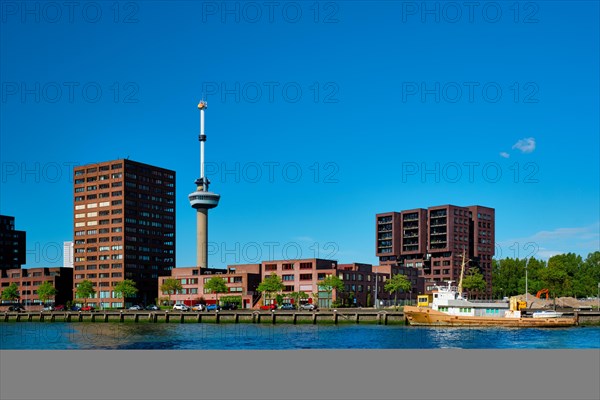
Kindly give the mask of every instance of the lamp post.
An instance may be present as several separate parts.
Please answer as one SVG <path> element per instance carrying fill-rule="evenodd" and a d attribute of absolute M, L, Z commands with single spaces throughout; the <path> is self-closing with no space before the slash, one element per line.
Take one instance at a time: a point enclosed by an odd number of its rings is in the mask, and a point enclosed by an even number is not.
<path fill-rule="evenodd" d="M 525 282 L 526 300 L 526 307 L 528 307 L 528 263 L 529 259 L 526 259 L 525 272 Z"/>
<path fill-rule="evenodd" d="M 598 284 L 598 299 L 597 297 L 598 303 L 598 311 L 600 311 L 600 281 Z"/>
<path fill-rule="evenodd" d="M 377 268 L 375 268 L 375 291 L 374 300 L 375 298 L 374 304 L 375 308 L 378 308 L 378 279 Z"/>

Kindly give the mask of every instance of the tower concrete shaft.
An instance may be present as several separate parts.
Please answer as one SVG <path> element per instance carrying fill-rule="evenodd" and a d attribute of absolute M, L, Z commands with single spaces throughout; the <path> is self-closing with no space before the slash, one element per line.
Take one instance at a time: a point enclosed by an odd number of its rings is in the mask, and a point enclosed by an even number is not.
<path fill-rule="evenodd" d="M 204 208 L 197 208 L 197 229 L 196 233 L 197 237 L 197 265 L 201 268 L 208 268 L 208 209 Z"/>

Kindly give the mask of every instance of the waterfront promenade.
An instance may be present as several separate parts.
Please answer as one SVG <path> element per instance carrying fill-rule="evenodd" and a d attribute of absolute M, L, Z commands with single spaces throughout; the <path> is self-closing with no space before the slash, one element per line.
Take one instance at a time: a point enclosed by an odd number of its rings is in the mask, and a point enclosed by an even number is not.
<path fill-rule="evenodd" d="M 119 322 L 124 323 L 128 322 L 139 323 L 145 322 L 154 323 L 236 323 L 305 324 L 374 323 L 380 325 L 406 324 L 404 312 L 389 310 L 361 309 L 340 309 L 311 312 L 278 310 L 272 311 L 245 310 L 210 312 L 151 311 L 112 311 L 72 312 L 68 311 L 32 312 L 8 312 L 0 313 L 0 322 Z M 600 311 L 573 311 L 563 310 L 565 316 L 576 316 L 581 324 L 600 324 Z"/>

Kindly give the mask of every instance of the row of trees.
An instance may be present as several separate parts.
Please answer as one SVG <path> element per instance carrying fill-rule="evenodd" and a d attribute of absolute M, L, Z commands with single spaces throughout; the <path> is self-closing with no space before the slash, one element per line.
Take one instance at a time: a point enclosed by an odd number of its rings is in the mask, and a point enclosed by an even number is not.
<path fill-rule="evenodd" d="M 37 289 L 38 298 L 44 303 L 56 296 L 58 290 L 48 281 L 44 281 Z M 11 283 L 3 292 L 2 290 L 1 299 L 5 301 L 17 301 L 20 297 L 17 283 Z"/>
<path fill-rule="evenodd" d="M 282 293 L 285 288 L 283 281 L 277 274 L 273 273 L 264 278 L 258 286 L 257 291 L 263 293 L 265 300 L 270 302 L 274 301 L 278 304 L 282 304 L 284 297 Z M 353 293 L 345 293 L 345 288 L 343 280 L 335 275 L 329 275 L 318 283 L 319 290 L 323 292 L 327 293 L 327 304 L 332 304 L 332 294 L 335 289 L 341 298 L 344 294 L 353 295 Z M 408 292 L 411 288 L 411 282 L 403 275 L 395 275 L 390 279 L 388 279 L 384 287 L 387 292 L 394 294 L 397 301 L 397 294 L 403 291 Z M 215 295 L 215 299 L 218 304 L 218 293 L 228 293 L 228 288 L 224 279 L 216 276 L 209 279 L 204 285 L 204 289 Z M 168 295 L 169 304 L 171 304 L 171 296 L 179 292 L 183 289 L 181 282 L 177 279 L 173 278 L 166 278 L 160 286 L 160 291 Z M 309 299 L 310 295 L 303 291 L 286 293 L 287 297 L 293 300 L 297 308 L 303 300 Z M 318 293 L 312 293 L 314 300 L 318 301 Z"/>
<path fill-rule="evenodd" d="M 137 294 L 138 290 L 134 281 L 128 279 L 120 282 L 112 289 L 117 297 L 133 297 Z M 87 305 L 87 300 L 95 295 L 96 291 L 92 282 L 88 280 L 83 280 L 77 287 L 75 292 L 76 298 L 82 298 Z M 49 281 L 45 281 L 36 289 L 39 300 L 44 303 L 55 297 L 58 291 Z M 3 290 L 0 299 L 7 301 L 17 301 L 20 297 L 17 283 L 13 283 Z"/>
<path fill-rule="evenodd" d="M 319 281 L 318 286 L 319 290 L 327 293 L 327 304 L 338 306 L 342 305 L 339 301 L 333 304 L 332 299 L 334 289 L 339 297 L 348 299 L 355 294 L 351 292 L 346 293 L 344 283 L 342 279 L 335 275 L 328 275 L 323 280 Z M 285 287 L 280 277 L 273 273 L 263 280 L 258 287 L 257 290 L 264 293 L 266 299 L 273 300 L 273 294 L 277 294 L 280 298 L 275 300 L 279 304 L 283 298 L 281 294 Z M 397 294 L 403 291 L 408 292 L 412 288 L 411 283 L 406 276 L 397 274 L 388 279 L 384 286 L 384 290 L 394 295 L 397 303 Z M 302 300 L 309 298 L 309 294 L 302 292 L 293 292 L 287 294 L 289 298 L 293 299 L 297 307 Z M 318 301 L 318 293 L 313 293 L 313 297 Z"/>
<path fill-rule="evenodd" d="M 499 260 L 494 260 L 492 273 L 493 293 L 495 297 L 511 296 L 525 293 L 525 271 L 527 267 L 527 274 L 528 292 L 534 294 L 541 289 L 548 288 L 553 297 L 571 296 L 576 298 L 597 296 L 600 279 L 600 251 L 591 253 L 584 259 L 580 256 L 573 253 L 561 254 L 549 258 L 547 262 L 536 258 L 520 259 L 507 258 Z"/>

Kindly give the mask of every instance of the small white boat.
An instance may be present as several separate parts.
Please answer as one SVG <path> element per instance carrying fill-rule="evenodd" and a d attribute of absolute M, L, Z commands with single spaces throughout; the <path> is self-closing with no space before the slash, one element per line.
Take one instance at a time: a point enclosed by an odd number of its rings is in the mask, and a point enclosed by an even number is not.
<path fill-rule="evenodd" d="M 532 316 L 534 318 L 558 318 L 562 317 L 563 313 L 555 311 L 549 310 L 546 310 L 542 311 L 538 311 L 533 313 Z"/>

